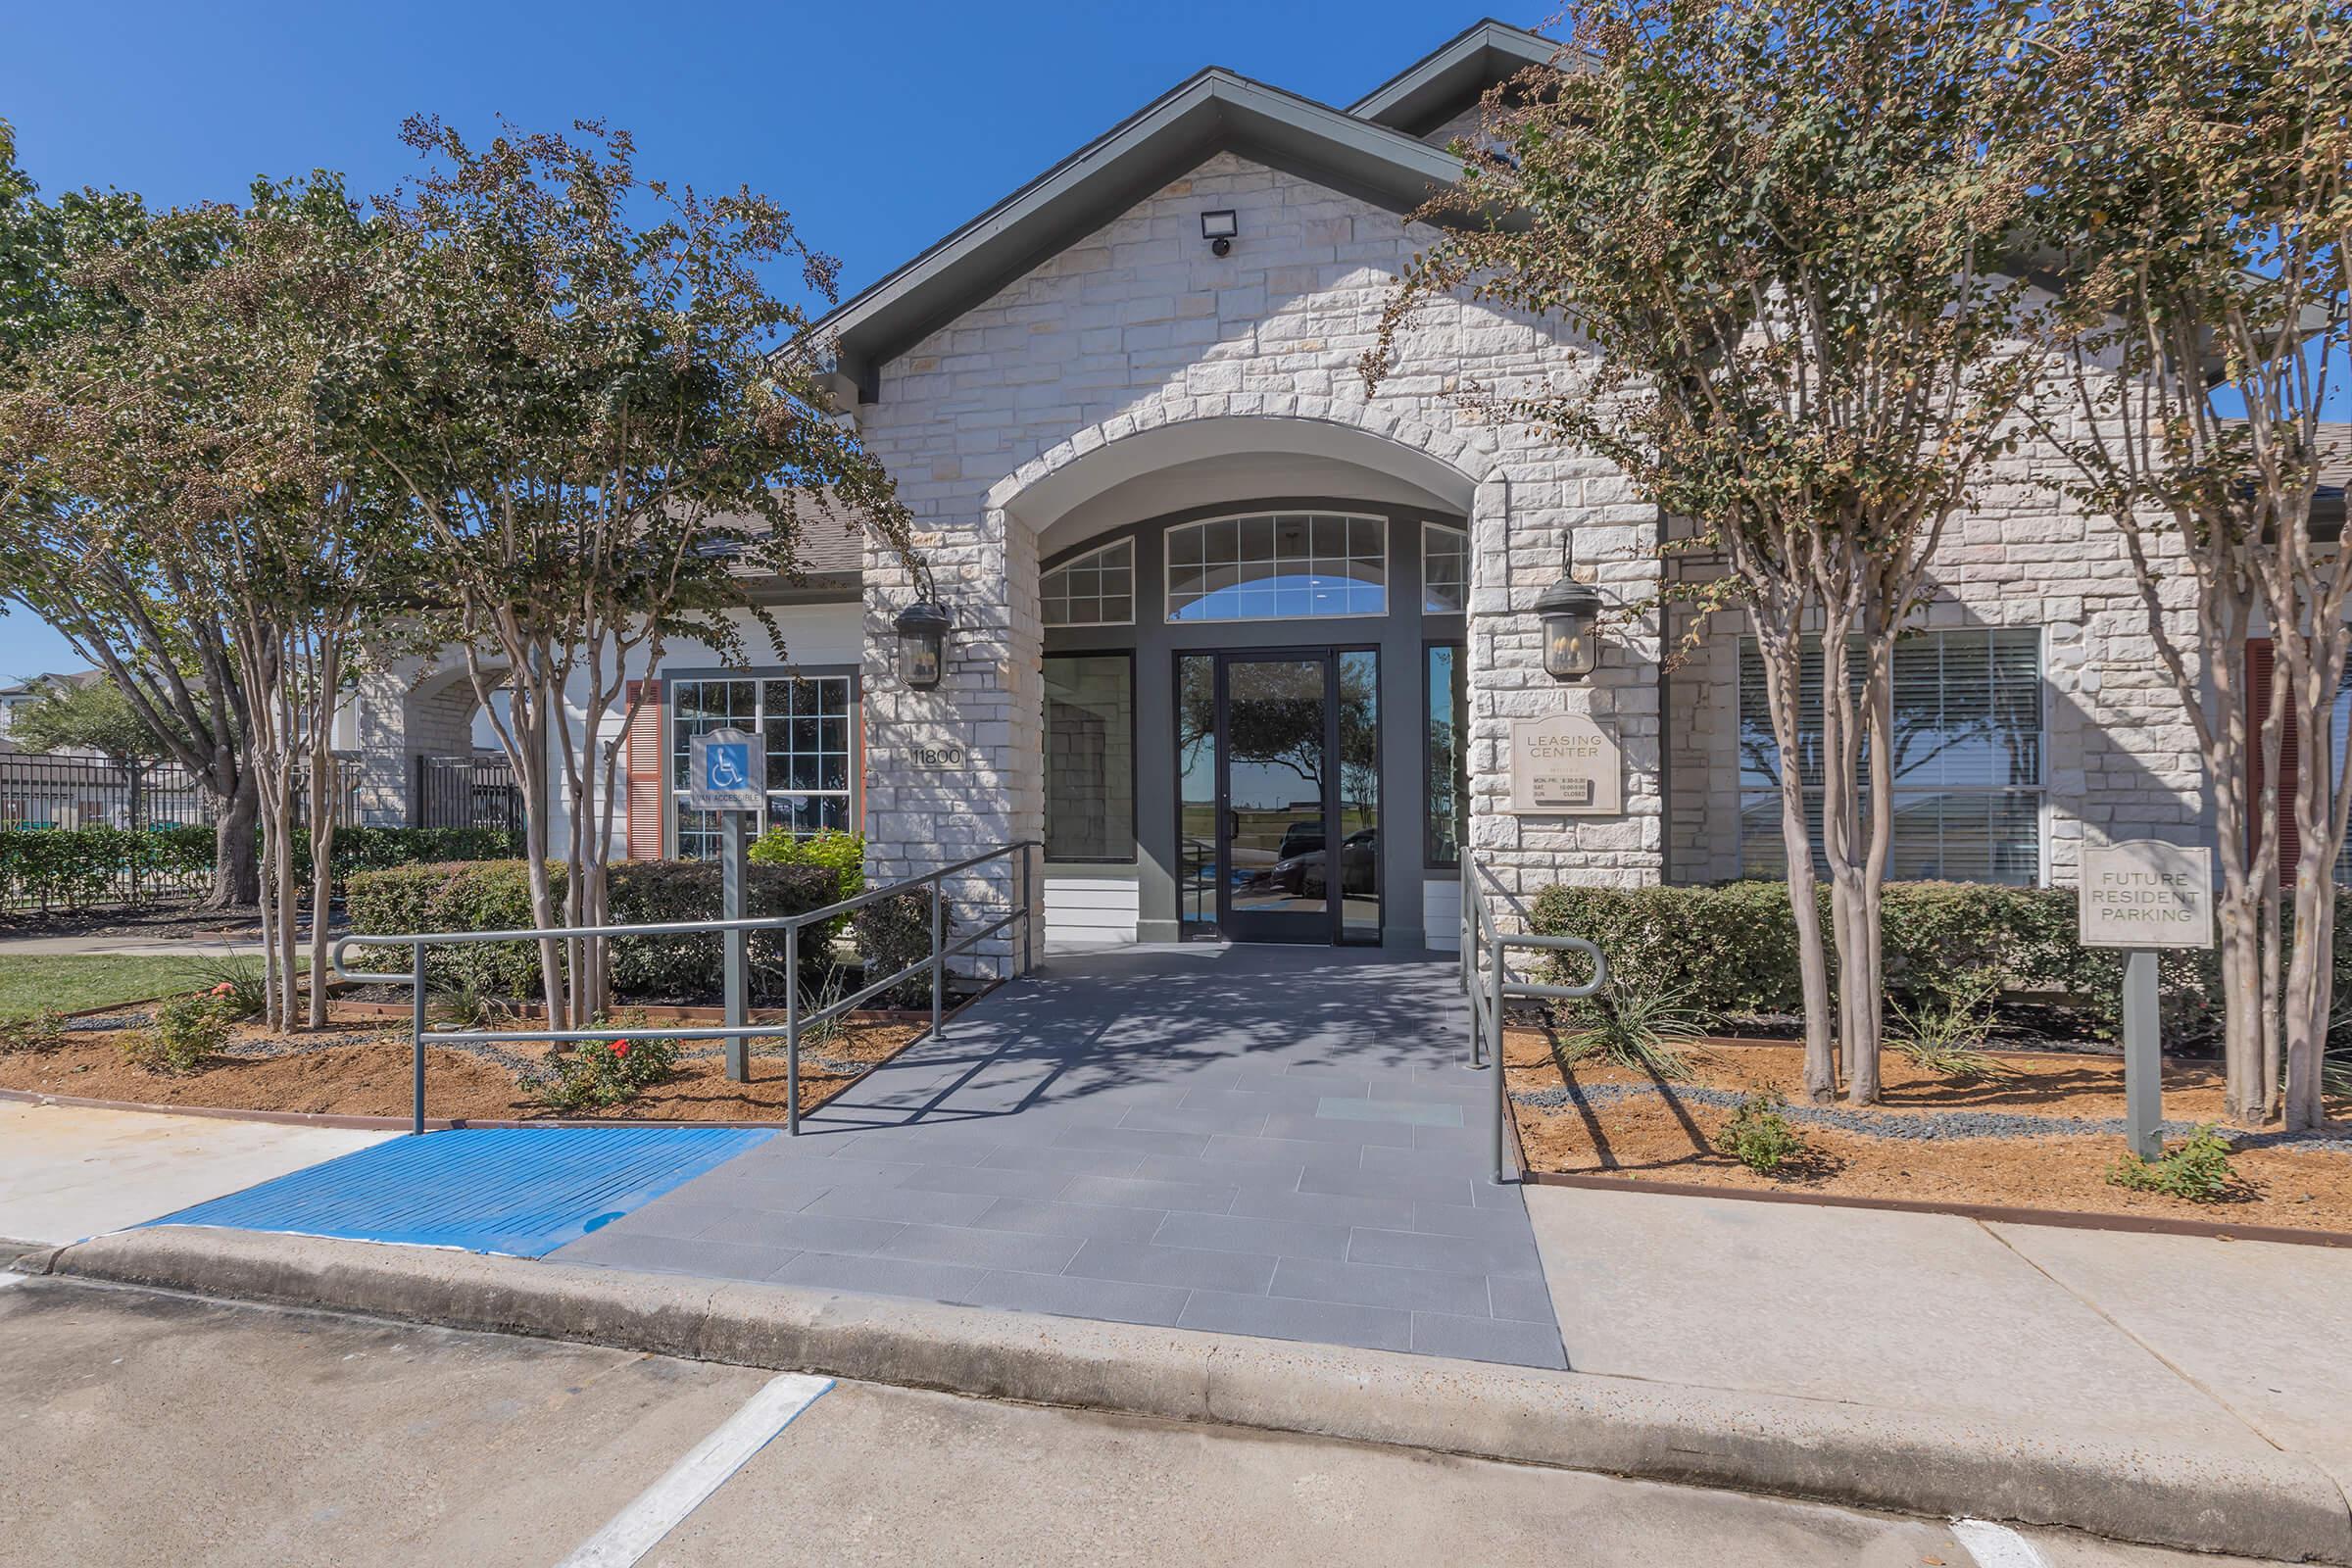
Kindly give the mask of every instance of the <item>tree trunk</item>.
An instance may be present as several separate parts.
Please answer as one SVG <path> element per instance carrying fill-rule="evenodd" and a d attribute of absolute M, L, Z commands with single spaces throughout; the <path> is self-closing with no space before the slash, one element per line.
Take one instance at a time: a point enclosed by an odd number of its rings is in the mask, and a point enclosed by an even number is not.
<path fill-rule="evenodd" d="M 208 909 L 253 908 L 260 901 L 260 868 L 258 853 L 258 791 L 250 768 L 239 768 L 234 792 L 218 804 L 219 812 L 216 823 L 216 864 L 212 887 L 202 906 Z"/>
<path fill-rule="evenodd" d="M 323 1027 L 327 1021 L 329 933 L 332 886 L 331 858 L 336 828 L 335 799 L 340 781 L 333 754 L 323 743 L 313 747 L 309 789 L 310 844 L 312 857 L 308 1023 L 313 1027 Z"/>
<path fill-rule="evenodd" d="M 1836 1100 L 1838 1063 L 1831 1024 L 1831 982 L 1822 930 L 1811 840 L 1805 817 L 1798 718 L 1801 684 L 1801 643 L 1792 635 L 1759 636 L 1759 651 L 1776 738 L 1787 877 L 1798 954 L 1805 1034 L 1805 1084 L 1808 1099 L 1818 1104 Z"/>

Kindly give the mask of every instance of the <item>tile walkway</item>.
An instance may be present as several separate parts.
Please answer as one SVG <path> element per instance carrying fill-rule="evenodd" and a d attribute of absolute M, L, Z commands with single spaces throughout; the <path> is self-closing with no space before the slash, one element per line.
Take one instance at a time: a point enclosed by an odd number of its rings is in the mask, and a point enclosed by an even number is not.
<path fill-rule="evenodd" d="M 551 1260 L 794 1284 L 1003 1308 L 1556 1367 L 1565 1357 L 1521 1194 L 1486 1180 L 1488 1079 L 1461 1066 L 1465 1025 L 1451 962 L 1347 950 L 1192 944 L 1055 956 L 1037 974 L 993 993 L 951 1024 L 947 1040 L 918 1046 L 807 1121 L 799 1140 L 778 1137 L 554 1253 Z"/>

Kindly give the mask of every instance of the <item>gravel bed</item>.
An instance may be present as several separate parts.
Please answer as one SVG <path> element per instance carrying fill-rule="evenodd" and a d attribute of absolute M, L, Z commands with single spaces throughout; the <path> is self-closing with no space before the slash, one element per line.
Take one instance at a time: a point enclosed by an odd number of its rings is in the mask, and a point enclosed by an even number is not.
<path fill-rule="evenodd" d="M 2082 1118 L 1988 1110 L 1963 1110 L 1900 1114 L 1876 1110 L 1789 1103 L 1781 1112 L 1790 1121 L 1877 1138 L 1922 1142 L 2071 1136 L 2121 1137 L 2129 1131 L 2125 1117 Z M 1562 1109 L 1651 1096 L 1727 1109 L 1738 1106 L 1745 1097 L 1740 1092 L 1703 1087 L 1612 1083 L 1513 1093 L 1512 1102 L 1534 1108 Z M 2313 1134 L 2229 1133 L 2237 1148 L 2303 1148 L 2352 1152 L 2352 1129 Z M 2167 1136 L 2185 1137 L 2201 1124 L 2168 1119 L 2163 1126 Z"/>

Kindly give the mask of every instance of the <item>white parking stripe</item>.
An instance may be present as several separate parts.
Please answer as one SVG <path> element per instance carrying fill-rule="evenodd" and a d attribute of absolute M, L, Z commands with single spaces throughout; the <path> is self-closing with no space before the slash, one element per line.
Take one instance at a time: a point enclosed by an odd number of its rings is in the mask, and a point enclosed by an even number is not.
<path fill-rule="evenodd" d="M 4 1289 L 21 1284 L 29 1276 L 19 1272 L 11 1271 L 0 1271 L 0 1289 Z"/>
<path fill-rule="evenodd" d="M 566 1558 L 558 1568 L 629 1568 L 725 1483 L 743 1464 L 835 1384 L 828 1378 L 785 1373 L 770 1382 Z"/>
<path fill-rule="evenodd" d="M 1952 1526 L 1955 1535 L 1983 1568 L 2048 1568 L 2047 1561 L 2034 1546 L 2013 1530 L 1997 1523 L 1974 1519 L 1955 1519 Z"/>

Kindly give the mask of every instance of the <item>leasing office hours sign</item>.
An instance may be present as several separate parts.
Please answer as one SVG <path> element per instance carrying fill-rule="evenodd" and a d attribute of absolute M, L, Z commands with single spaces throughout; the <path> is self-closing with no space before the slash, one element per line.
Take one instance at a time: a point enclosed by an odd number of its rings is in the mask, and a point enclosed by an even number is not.
<path fill-rule="evenodd" d="M 2144 950 L 2212 947 L 2214 935 L 2210 850 L 2136 839 L 2083 851 L 2079 906 L 2079 938 L 2082 946 Z"/>
<path fill-rule="evenodd" d="M 1512 811 L 1521 814 L 1614 815 L 1623 813 L 1622 752 L 1616 738 L 1584 714 L 1557 713 L 1539 718 L 1514 720 L 1511 727 L 1510 769 Z"/>

